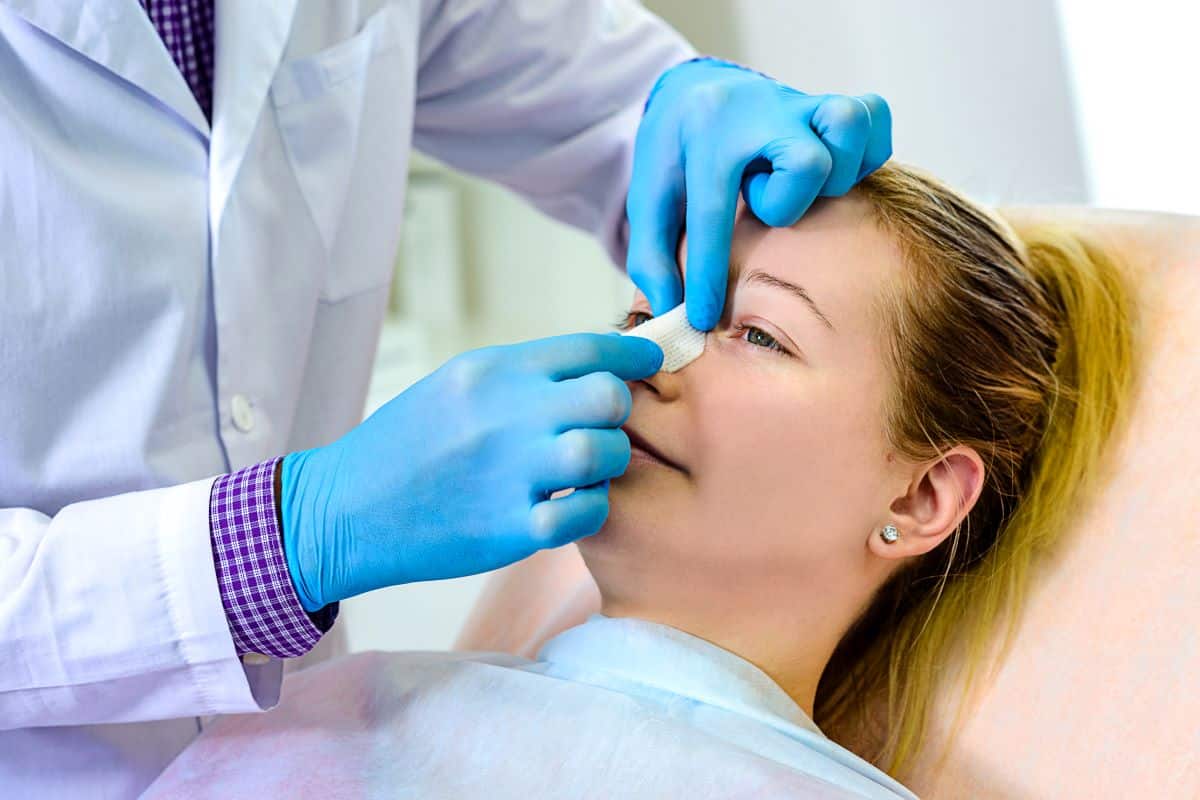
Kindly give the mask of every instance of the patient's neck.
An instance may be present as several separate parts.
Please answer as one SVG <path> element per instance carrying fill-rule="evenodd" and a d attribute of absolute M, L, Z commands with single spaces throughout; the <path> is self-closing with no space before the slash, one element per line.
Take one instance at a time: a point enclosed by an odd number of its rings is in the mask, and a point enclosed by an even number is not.
<path fill-rule="evenodd" d="M 675 603 L 665 599 L 672 596 L 640 591 L 636 595 L 610 591 L 602 584 L 602 614 L 614 617 L 634 617 L 667 625 L 711 642 L 747 660 L 765 672 L 812 718 L 818 682 L 838 642 L 862 606 L 862 599 L 848 591 L 815 586 L 799 592 L 792 580 L 786 586 L 772 587 L 767 581 L 751 588 L 730 583 L 720 587 L 706 587 L 702 594 L 693 590 L 677 595 Z"/>

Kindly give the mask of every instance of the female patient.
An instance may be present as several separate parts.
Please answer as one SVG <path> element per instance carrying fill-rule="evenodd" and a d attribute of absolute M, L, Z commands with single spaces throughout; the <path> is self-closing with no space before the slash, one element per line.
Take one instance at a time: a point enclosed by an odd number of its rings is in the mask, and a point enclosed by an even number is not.
<path fill-rule="evenodd" d="M 549 640 L 535 661 L 497 654 L 365 654 L 297 674 L 285 682 L 283 703 L 269 714 L 223 719 L 181 756 L 155 787 L 160 793 L 190 796 L 288 788 L 303 792 L 426 796 L 689 797 L 911 797 L 895 779 L 921 748 L 934 681 L 952 651 L 966 656 L 966 688 L 997 655 L 988 649 L 998 626 L 1012 636 L 1030 563 L 1053 546 L 1073 508 L 1091 487 L 1132 380 L 1132 300 L 1124 275 L 1107 255 L 1065 231 L 1043 228 L 1016 234 L 1005 222 L 916 170 L 890 163 L 843 198 L 821 201 L 792 229 L 767 229 L 742 208 L 736 223 L 726 312 L 701 357 L 683 369 L 630 384 L 632 410 L 625 427 L 634 449 L 628 472 L 611 484 L 609 521 L 578 547 L 600 591 L 601 613 Z M 833 742 L 822 729 L 841 739 L 883 743 L 857 755 Z M 648 305 L 637 297 L 625 326 L 650 318 Z M 880 729 L 866 736 L 853 727 L 868 718 Z"/>

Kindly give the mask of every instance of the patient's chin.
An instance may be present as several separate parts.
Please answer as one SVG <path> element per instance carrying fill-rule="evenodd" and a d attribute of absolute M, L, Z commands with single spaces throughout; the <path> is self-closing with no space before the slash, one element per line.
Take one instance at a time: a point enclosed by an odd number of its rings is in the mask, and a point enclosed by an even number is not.
<path fill-rule="evenodd" d="M 662 532 L 671 514 L 671 509 L 678 507 L 678 486 L 651 471 L 631 471 L 609 482 L 609 512 L 605 523 L 597 534 L 587 538 L 590 544 L 608 548 L 639 549 L 646 544 L 645 539 L 656 531 Z"/>
<path fill-rule="evenodd" d="M 663 506 L 672 492 L 661 475 L 656 475 L 653 470 L 631 469 L 610 482 L 609 491 L 610 512 L 605 528 L 652 515 L 655 508 Z"/>

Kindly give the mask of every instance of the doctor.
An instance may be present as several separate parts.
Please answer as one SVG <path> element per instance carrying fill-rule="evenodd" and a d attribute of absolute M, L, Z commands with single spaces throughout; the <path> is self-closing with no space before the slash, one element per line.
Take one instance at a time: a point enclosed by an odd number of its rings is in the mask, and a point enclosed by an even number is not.
<path fill-rule="evenodd" d="M 681 225 L 689 229 L 688 315 L 706 330 L 721 317 L 734 206 L 740 193 L 768 225 L 791 225 L 818 195 L 840 195 L 890 156 L 890 117 L 880 97 L 806 96 L 754 72 L 694 55 L 677 33 L 631 2 L 592 0 L 376 0 L 357 3 L 184 0 L 0 0 L 0 796 L 134 796 L 195 736 L 204 715 L 269 709 L 277 700 L 284 659 L 308 652 L 334 621 L 338 600 L 379 587 L 486 571 L 597 531 L 607 514 L 607 484 L 628 462 L 626 381 L 655 373 L 662 351 L 642 339 L 582 334 L 477 351 L 457 357 L 358 425 L 396 252 L 409 147 L 514 189 L 550 215 L 596 234 L 662 313 L 686 296 L 673 260 Z"/>

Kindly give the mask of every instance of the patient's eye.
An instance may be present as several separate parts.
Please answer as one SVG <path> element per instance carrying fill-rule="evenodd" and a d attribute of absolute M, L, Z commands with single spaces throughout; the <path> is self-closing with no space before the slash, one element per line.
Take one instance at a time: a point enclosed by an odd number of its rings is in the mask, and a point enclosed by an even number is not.
<path fill-rule="evenodd" d="M 775 351 L 783 355 L 790 355 L 786 349 L 773 337 L 760 328 L 748 325 L 738 324 L 736 328 L 740 336 L 744 336 L 745 340 L 749 343 L 770 350 Z"/>
<path fill-rule="evenodd" d="M 616 329 L 624 331 L 629 330 L 653 318 L 653 315 L 647 312 L 635 310 L 630 310 L 620 317 L 614 325 Z"/>

